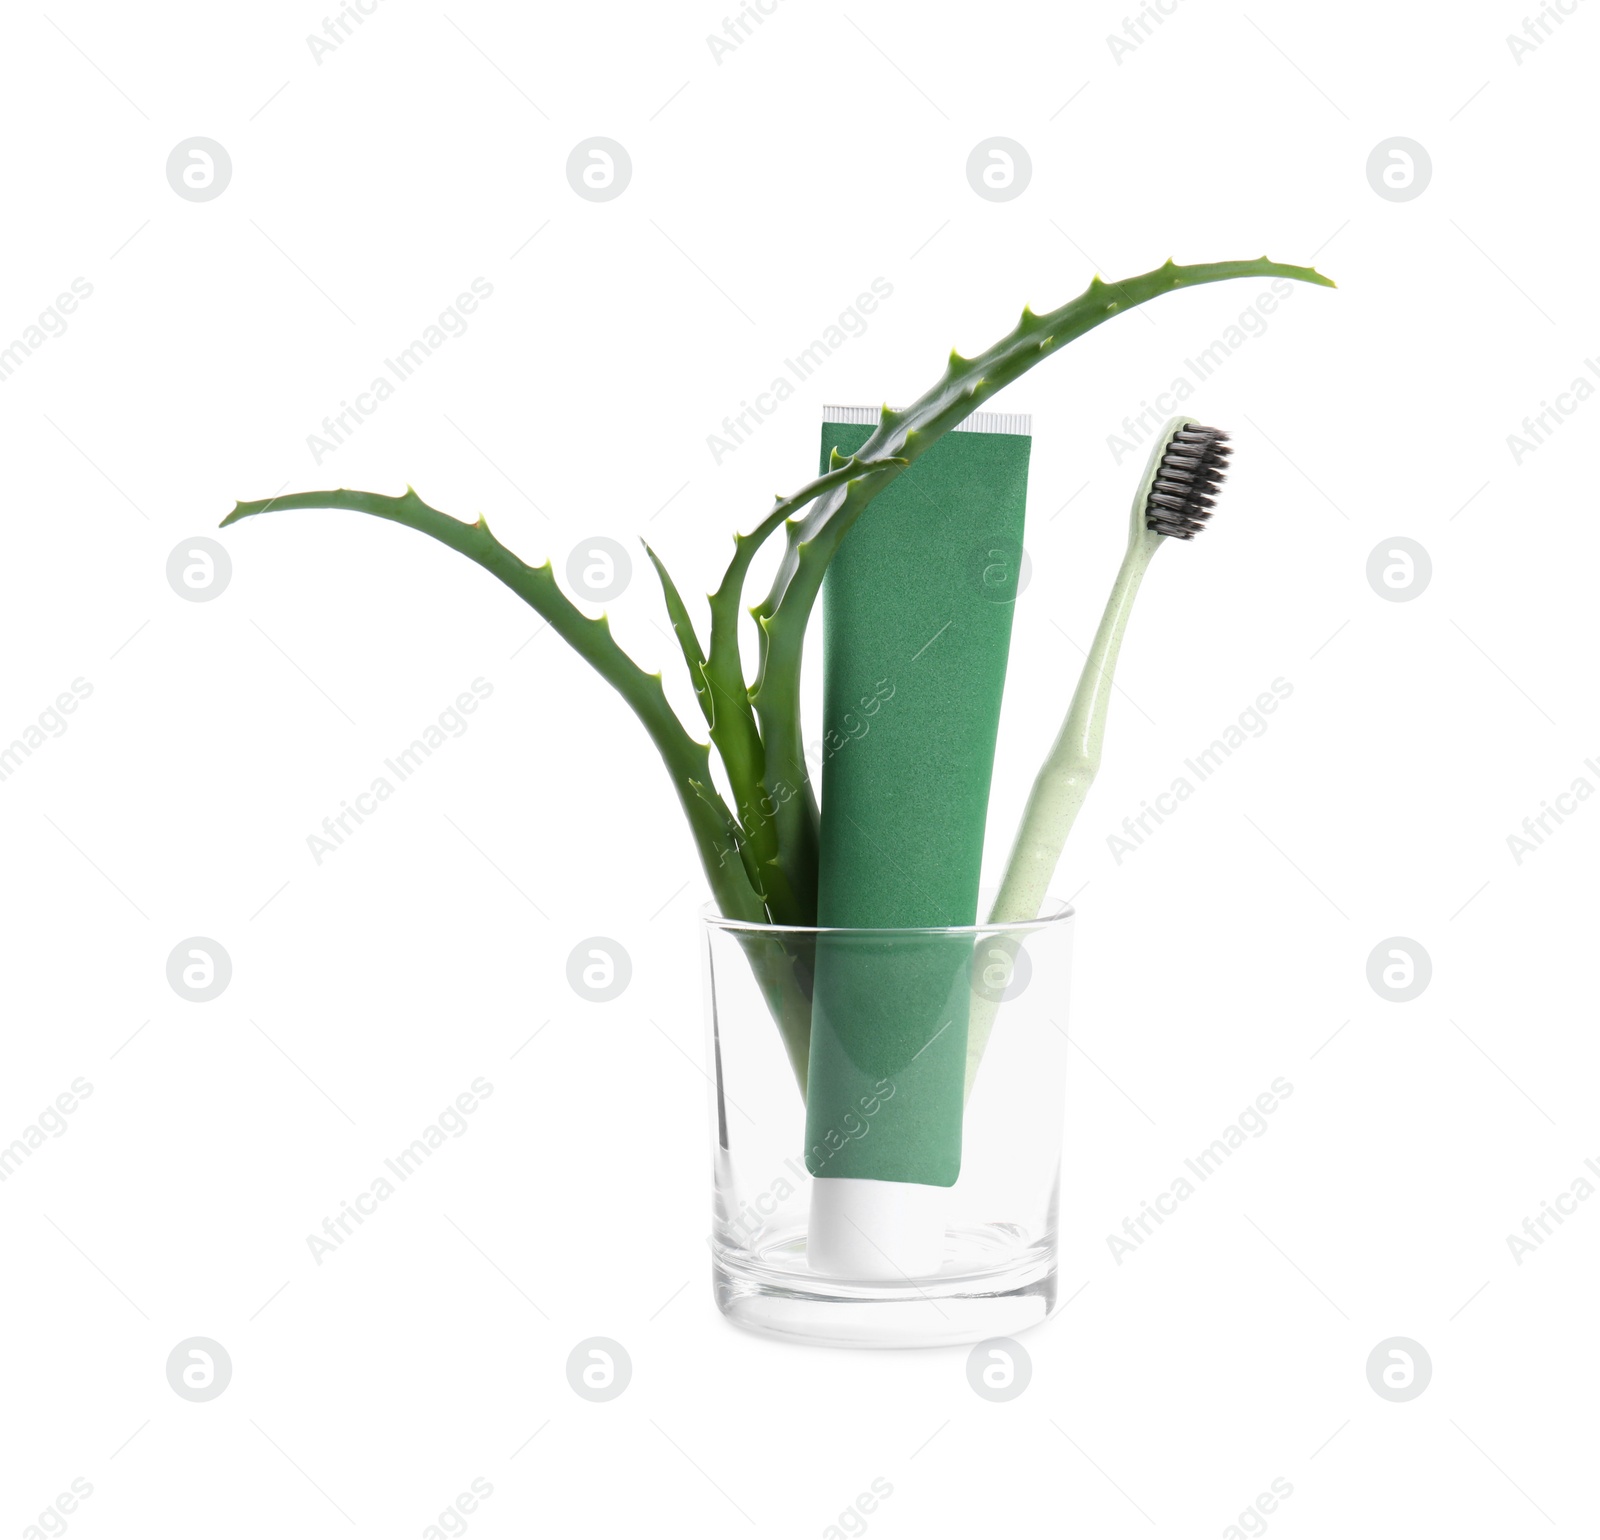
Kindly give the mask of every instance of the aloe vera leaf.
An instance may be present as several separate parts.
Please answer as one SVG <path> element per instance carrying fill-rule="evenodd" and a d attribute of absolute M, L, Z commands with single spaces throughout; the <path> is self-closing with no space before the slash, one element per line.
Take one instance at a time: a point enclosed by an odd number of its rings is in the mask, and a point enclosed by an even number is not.
<path fill-rule="evenodd" d="M 754 612 L 764 632 L 762 663 L 751 697 L 765 747 L 769 788 L 776 772 L 805 776 L 799 694 L 801 651 L 808 619 L 827 567 L 845 534 L 870 501 L 923 453 L 982 404 L 1037 363 L 1116 314 L 1179 288 L 1243 277 L 1281 277 L 1331 287 L 1333 282 L 1311 268 L 1280 264 L 1265 258 L 1181 266 L 1170 261 L 1150 272 L 1108 285 L 1097 276 L 1080 296 L 1041 316 L 1025 308 L 1015 328 L 993 346 L 969 360 L 952 351 L 941 379 L 903 412 L 883 408 L 879 425 L 854 457 L 875 472 L 850 479 L 816 502 L 804 519 L 790 527 L 787 546 L 770 592 Z M 792 802 L 810 818 L 810 832 L 794 835 L 816 850 L 816 807 L 808 777 Z M 903 464 L 885 464 L 891 455 Z"/>
<path fill-rule="evenodd" d="M 767 917 L 764 900 L 745 872 L 731 835 L 732 818 L 711 781 L 709 745 L 692 740 L 667 701 L 660 676 L 642 670 L 614 640 L 606 617 L 588 618 L 559 590 L 549 561 L 531 567 L 493 537 L 484 519 L 469 524 L 430 507 L 410 487 L 399 497 L 342 489 L 298 493 L 252 502 L 239 502 L 222 523 L 224 527 L 271 509 L 341 509 L 367 513 L 424 533 L 477 562 L 525 601 L 619 693 L 645 727 L 668 769 L 719 909 L 727 917 L 760 923 Z"/>
<path fill-rule="evenodd" d="M 781 777 L 768 784 L 767 757 L 750 700 L 739 643 L 739 621 L 749 564 L 766 540 L 798 510 L 862 474 L 883 474 L 881 466 L 905 463 L 886 456 L 871 473 L 855 459 L 841 460 L 792 495 L 776 497 L 773 509 L 752 533 L 735 535 L 735 552 L 716 591 L 708 597 L 712 617 L 705 671 L 716 715 L 711 734 L 728 775 L 738 813 L 766 880 L 775 922 L 806 927 L 816 922 L 816 857 L 814 840 L 808 850 L 798 837 L 806 827 L 803 808 L 789 806 L 798 795 L 811 795 L 801 766 L 800 789 Z M 783 838 L 786 822 L 795 838 Z"/>
<path fill-rule="evenodd" d="M 738 614 L 750 562 L 763 543 L 794 511 L 845 481 L 853 471 L 843 462 L 830 473 L 815 478 L 795 494 L 775 497 L 773 510 L 751 535 L 735 535 L 735 553 L 718 591 L 708 597 L 712 615 L 711 660 L 702 651 L 686 606 L 665 565 L 647 542 L 641 542 L 661 581 L 665 604 L 699 702 L 734 795 L 741 851 L 753 885 L 766 899 L 769 917 L 776 923 L 796 925 L 811 923 L 797 904 L 785 872 L 778 862 L 778 841 L 762 780 L 763 753 L 745 681 L 738 642 Z"/>
<path fill-rule="evenodd" d="M 662 583 L 664 601 L 714 745 L 727 766 L 731 749 L 736 755 L 740 746 L 736 737 L 730 746 L 726 723 L 730 712 L 725 701 L 719 713 L 706 672 L 706 661 L 683 600 L 666 567 L 647 542 L 641 542 Z M 753 805 L 748 812 L 742 807 L 727 819 L 727 832 L 734 841 L 752 888 L 761 896 L 769 918 L 779 918 L 788 894 L 781 871 L 772 860 L 763 868 L 760 851 L 749 835 L 752 813 L 759 817 L 759 810 Z M 718 797 L 713 805 L 722 817 L 729 812 Z M 737 785 L 739 779 L 730 773 L 730 783 Z M 759 777 L 753 794 L 760 795 Z"/>
<path fill-rule="evenodd" d="M 800 652 L 810 605 L 789 612 L 800 616 L 792 646 L 773 668 L 773 626 L 765 600 L 750 611 L 758 624 L 761 645 L 757 682 L 750 694 L 764 749 L 764 777 L 768 799 L 774 806 L 781 861 L 805 904 L 802 925 L 816 924 L 820 833 L 817 797 L 805 762 L 800 714 Z M 858 514 L 877 489 L 862 496 L 859 490 L 866 482 L 895 475 L 897 462 L 847 483 L 842 493 L 846 505 L 859 500 Z M 786 524 L 786 562 L 803 541 L 803 521 L 793 519 Z M 819 585 L 826 563 L 815 572 Z"/>
<path fill-rule="evenodd" d="M 782 931 L 742 930 L 735 933 L 779 1033 L 803 1102 L 807 1092 L 811 1033 L 815 935 L 805 931 L 792 936 Z"/>
<path fill-rule="evenodd" d="M 647 541 L 640 541 L 660 580 L 665 605 L 674 634 L 679 643 L 698 703 L 709 726 L 715 718 L 709 686 L 705 676 L 705 658 L 686 607 L 676 586 L 664 564 Z"/>

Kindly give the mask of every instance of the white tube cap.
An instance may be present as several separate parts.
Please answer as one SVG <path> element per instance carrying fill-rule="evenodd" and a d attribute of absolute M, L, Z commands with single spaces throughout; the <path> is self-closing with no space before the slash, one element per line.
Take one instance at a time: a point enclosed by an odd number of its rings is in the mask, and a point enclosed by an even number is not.
<path fill-rule="evenodd" d="M 945 1246 L 944 1218 L 948 1188 L 923 1184 L 872 1179 L 815 1177 L 812 1184 L 806 1261 L 813 1272 L 832 1278 L 900 1282 L 934 1275 L 942 1265 Z"/>

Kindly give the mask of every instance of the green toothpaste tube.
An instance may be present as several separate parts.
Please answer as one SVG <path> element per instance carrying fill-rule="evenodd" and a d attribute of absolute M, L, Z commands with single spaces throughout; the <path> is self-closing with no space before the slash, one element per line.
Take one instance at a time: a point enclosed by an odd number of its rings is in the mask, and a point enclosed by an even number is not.
<path fill-rule="evenodd" d="M 1025 415 L 978 412 L 945 437 L 875 500 L 844 539 L 822 585 L 824 681 L 818 940 L 808 1083 L 806 1163 L 814 1178 L 807 1258 L 814 1270 L 839 1277 L 894 1278 L 937 1271 L 943 1252 L 943 1192 L 959 1178 L 972 938 L 906 932 L 975 925 L 983 838 L 1022 549 L 1031 423 Z M 820 461 L 858 450 L 879 420 L 874 408 L 825 408 Z"/>

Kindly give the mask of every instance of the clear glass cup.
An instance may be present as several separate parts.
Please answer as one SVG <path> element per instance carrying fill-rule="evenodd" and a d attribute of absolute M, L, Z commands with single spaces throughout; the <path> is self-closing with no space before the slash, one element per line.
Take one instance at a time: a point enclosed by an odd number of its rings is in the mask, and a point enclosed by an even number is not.
<path fill-rule="evenodd" d="M 905 1347 L 971 1343 L 1015 1334 L 1047 1319 L 1058 1306 L 1057 1239 L 1073 910 L 1052 899 L 1038 921 L 956 928 L 854 931 L 745 924 L 703 910 L 703 970 L 714 1178 L 713 1281 L 717 1306 L 736 1324 L 761 1333 L 823 1345 Z M 959 1122 L 959 1175 L 934 1196 L 943 1233 L 942 1262 L 886 1277 L 818 1272 L 808 1260 L 808 1224 L 816 1172 L 852 1170 L 878 1130 L 870 1160 L 882 1160 L 924 1112 Z M 805 1078 L 811 1031 L 830 1034 L 829 1049 L 849 1040 L 850 1067 L 880 1085 L 821 1139 L 815 1126 L 808 1170 Z M 892 994 L 899 1040 L 904 1041 L 910 1013 L 914 1041 L 943 1043 L 930 1057 L 893 1047 L 900 1061 L 876 1062 L 876 1038 L 837 1032 L 828 1017 L 882 1009 L 885 977 L 909 983 Z M 964 1016 L 968 1030 L 964 1076 L 961 1044 L 941 1035 Z M 821 959 L 823 986 L 812 999 Z"/>

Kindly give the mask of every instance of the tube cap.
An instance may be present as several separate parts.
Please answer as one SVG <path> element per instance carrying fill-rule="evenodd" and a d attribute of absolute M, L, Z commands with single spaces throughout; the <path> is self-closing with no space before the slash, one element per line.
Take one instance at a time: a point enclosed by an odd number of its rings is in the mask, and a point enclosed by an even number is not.
<path fill-rule="evenodd" d="M 948 1189 L 940 1186 L 863 1178 L 815 1178 L 812 1183 L 806 1261 L 814 1272 L 832 1278 L 901 1282 L 927 1277 L 939 1271 L 945 1250 L 944 1218 Z"/>

